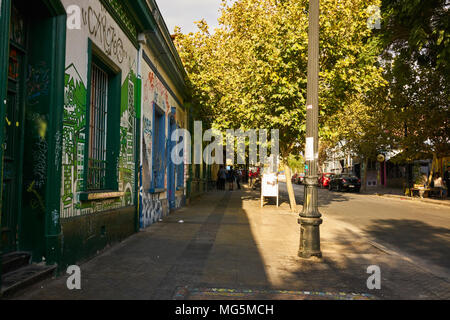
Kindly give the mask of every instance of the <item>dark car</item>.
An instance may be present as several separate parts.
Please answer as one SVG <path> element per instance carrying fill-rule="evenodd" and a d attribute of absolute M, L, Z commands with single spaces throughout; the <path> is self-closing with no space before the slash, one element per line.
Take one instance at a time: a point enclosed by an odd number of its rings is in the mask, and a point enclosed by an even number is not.
<path fill-rule="evenodd" d="M 332 190 L 341 191 L 352 191 L 359 192 L 361 187 L 361 183 L 360 179 L 354 176 L 346 175 L 334 175 L 329 182 L 328 188 L 331 192 Z"/>
<path fill-rule="evenodd" d="M 298 175 L 298 173 L 296 173 L 292 175 L 291 180 L 292 183 L 296 183 Z"/>
<path fill-rule="evenodd" d="M 305 173 L 300 173 L 296 178 L 296 183 L 300 185 L 304 183 L 305 175 Z"/>
<path fill-rule="evenodd" d="M 329 182 L 334 175 L 333 173 L 322 173 L 319 178 L 319 186 L 322 188 L 328 188 Z"/>

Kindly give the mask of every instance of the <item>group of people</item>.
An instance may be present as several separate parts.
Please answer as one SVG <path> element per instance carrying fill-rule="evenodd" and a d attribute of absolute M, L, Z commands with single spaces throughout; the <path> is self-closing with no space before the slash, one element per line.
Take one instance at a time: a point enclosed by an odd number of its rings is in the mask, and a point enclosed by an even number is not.
<path fill-rule="evenodd" d="M 217 183 L 217 189 L 220 190 L 225 190 L 226 183 L 230 184 L 228 189 L 231 191 L 234 189 L 234 183 L 236 183 L 237 187 L 237 189 L 241 189 L 240 183 L 243 175 L 241 170 L 237 169 L 234 169 L 231 165 L 228 170 L 222 165 L 221 164 L 219 171 L 218 170 Z"/>
<path fill-rule="evenodd" d="M 450 182 L 450 166 L 448 166 L 446 171 L 444 172 L 443 176 L 438 172 L 434 173 L 430 180 L 429 180 L 427 175 L 424 174 L 422 178 L 421 179 L 421 183 L 426 186 L 428 186 L 435 189 L 440 189 L 439 193 L 444 197 L 449 196 Z"/>
<path fill-rule="evenodd" d="M 443 195 L 448 197 L 449 196 L 448 192 L 450 188 L 450 166 L 448 166 L 446 171 L 444 173 L 443 177 L 438 173 L 433 174 L 433 178 L 430 183 L 430 187 L 435 188 L 439 188 L 443 194 Z"/>
<path fill-rule="evenodd" d="M 260 169 L 258 166 L 257 170 L 249 170 L 245 169 L 233 168 L 232 166 L 226 167 L 223 165 L 221 165 L 217 174 L 217 190 L 226 190 L 226 185 L 228 182 L 228 190 L 233 191 L 236 183 L 237 189 L 241 189 L 241 182 L 248 183 L 251 188 L 255 183 L 260 174 Z"/>

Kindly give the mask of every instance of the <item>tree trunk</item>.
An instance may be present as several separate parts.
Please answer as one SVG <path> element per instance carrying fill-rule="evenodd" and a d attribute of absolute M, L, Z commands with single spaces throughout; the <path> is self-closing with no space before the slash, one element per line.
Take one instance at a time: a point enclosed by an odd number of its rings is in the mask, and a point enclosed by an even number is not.
<path fill-rule="evenodd" d="M 427 184 L 430 184 L 433 179 L 434 174 L 438 171 L 437 166 L 437 153 L 435 152 L 433 152 L 432 164 L 429 177 L 428 178 Z"/>
<path fill-rule="evenodd" d="M 363 160 L 363 170 L 361 182 L 362 186 L 361 186 L 363 191 L 365 192 L 367 189 L 367 172 L 368 160 L 369 159 L 365 158 Z"/>
<path fill-rule="evenodd" d="M 289 197 L 290 207 L 292 212 L 295 212 L 296 210 L 296 202 L 295 195 L 291 179 L 292 175 L 291 176 L 291 171 L 288 165 L 286 163 L 284 166 L 285 170 L 286 184 Z"/>

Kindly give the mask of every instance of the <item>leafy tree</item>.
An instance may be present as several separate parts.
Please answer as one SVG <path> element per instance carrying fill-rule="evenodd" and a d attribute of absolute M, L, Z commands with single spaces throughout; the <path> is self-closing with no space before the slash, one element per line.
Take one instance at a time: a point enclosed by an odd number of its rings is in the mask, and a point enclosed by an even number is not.
<path fill-rule="evenodd" d="M 333 131 L 330 141 L 345 141 L 344 150 L 360 156 L 367 169 L 367 160 L 375 157 L 377 153 L 395 149 L 403 151 L 395 160 L 409 162 L 415 159 L 426 157 L 432 154 L 434 158 L 447 155 L 450 151 L 450 133 L 448 104 L 449 98 L 449 37 L 448 33 L 450 20 L 448 1 L 440 0 L 421 1 L 411 0 L 383 0 L 381 7 L 383 22 L 380 30 L 375 32 L 373 44 L 382 50 L 377 63 L 382 67 L 386 86 L 381 86 L 357 96 L 357 99 L 337 112 L 330 122 L 337 130 Z M 363 176 L 363 185 L 365 186 L 365 170 Z"/>
<path fill-rule="evenodd" d="M 333 116 L 330 122 L 336 129 L 331 140 L 335 145 L 339 145 L 340 149 L 346 154 L 359 156 L 363 165 L 362 178 L 362 190 L 366 189 L 367 172 L 368 160 L 373 159 L 380 153 L 390 150 L 389 136 L 384 124 L 387 120 L 388 114 L 386 111 L 386 104 L 381 102 L 378 97 L 371 99 L 370 95 L 368 96 L 361 96 L 353 101 L 348 105 Z"/>
<path fill-rule="evenodd" d="M 450 75 L 450 17 L 449 12 L 450 6 L 448 0 L 429 0 L 425 1 L 409 0 L 383 0 L 381 8 L 383 19 L 383 24 L 380 32 L 382 35 L 385 43 L 386 49 L 396 53 L 396 60 L 401 60 L 413 62 L 420 67 L 433 68 L 435 72 L 439 73 L 447 79 L 444 80 L 448 83 Z"/>
<path fill-rule="evenodd" d="M 198 105 L 205 120 L 218 129 L 236 128 L 247 129 L 254 128 L 279 129 L 280 151 L 283 163 L 287 164 L 289 155 L 298 154 L 304 145 L 305 136 L 307 57 L 308 0 L 245 0 L 229 1 L 223 0 L 219 27 L 211 34 L 205 21 L 197 22 L 199 31 L 185 35 L 177 28 L 175 41 L 189 76 L 194 105 Z M 367 20 L 370 14 L 366 9 L 371 5 L 379 5 L 379 0 L 322 0 L 320 22 L 320 135 L 324 138 L 330 138 L 333 128 L 328 125 L 330 117 L 354 100 L 355 96 L 364 95 L 373 88 L 377 88 L 382 83 L 381 69 L 373 65 L 377 58 L 378 41 L 367 26 Z M 285 170 L 292 210 L 295 206 L 289 170 Z"/>
<path fill-rule="evenodd" d="M 386 124 L 392 138 L 393 146 L 403 151 L 402 156 L 398 159 L 408 161 L 431 154 L 435 157 L 444 156 L 450 154 L 450 134 L 448 102 L 450 101 L 450 37 L 448 31 L 450 27 L 449 1 L 441 0 L 418 1 L 414 0 L 394 1 L 383 0 L 382 5 L 383 24 L 380 33 L 384 42 L 384 53 L 382 57 L 385 71 L 385 77 L 389 84 L 387 93 L 390 117 Z"/>
<path fill-rule="evenodd" d="M 288 158 L 288 166 L 293 170 L 298 173 L 300 172 L 304 172 L 304 168 L 305 164 L 304 158 L 300 155 L 295 155 L 291 154 Z"/>

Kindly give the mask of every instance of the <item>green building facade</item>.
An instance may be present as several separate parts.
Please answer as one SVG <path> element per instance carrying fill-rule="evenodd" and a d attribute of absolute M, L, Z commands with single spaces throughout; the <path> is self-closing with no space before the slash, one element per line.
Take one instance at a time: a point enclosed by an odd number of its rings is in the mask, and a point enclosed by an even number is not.
<path fill-rule="evenodd" d="M 154 0 L 132 0 L 128 1 L 108 0 L 1 0 L 0 5 L 0 103 L 0 140 L 3 144 L 0 150 L 2 184 L 0 206 L 1 210 L 0 223 L 1 228 L 0 261 L 5 254 L 21 251 L 30 253 L 32 261 L 58 265 L 58 270 L 65 270 L 66 266 L 78 263 L 92 256 L 109 244 L 118 242 L 152 223 L 143 223 L 145 214 L 156 205 L 149 201 L 157 195 L 164 215 L 184 204 L 192 189 L 192 167 L 186 164 L 176 165 L 170 163 L 170 133 L 177 128 L 189 128 L 190 119 L 184 80 L 184 70 L 166 27 L 154 14 L 159 11 Z M 161 126 L 157 124 L 155 114 L 160 108 L 163 116 L 164 132 L 160 138 L 166 157 L 161 160 L 154 155 L 156 141 L 153 135 Z M 162 162 L 160 167 L 162 183 L 159 189 L 153 174 L 157 161 Z M 145 163 L 151 166 L 144 171 Z"/>

